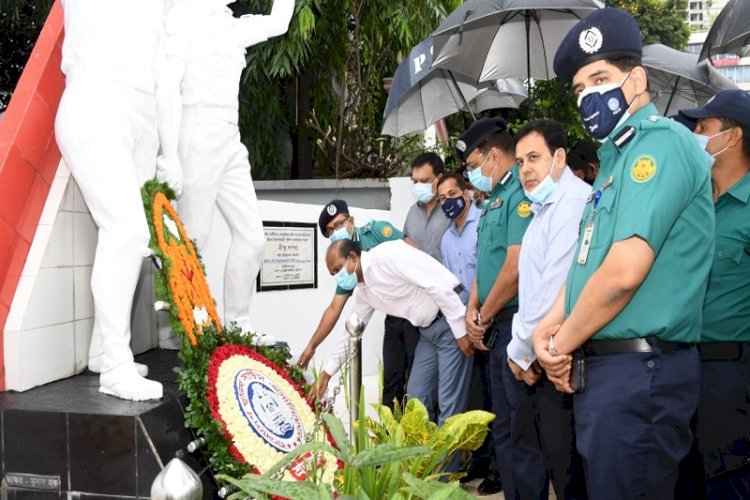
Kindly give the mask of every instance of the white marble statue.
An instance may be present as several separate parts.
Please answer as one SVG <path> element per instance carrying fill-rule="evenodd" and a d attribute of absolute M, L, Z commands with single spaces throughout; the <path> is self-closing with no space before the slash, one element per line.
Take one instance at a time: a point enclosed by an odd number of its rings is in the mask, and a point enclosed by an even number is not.
<path fill-rule="evenodd" d="M 224 283 L 224 323 L 236 322 L 244 331 L 252 331 L 249 312 L 256 278 L 260 268 L 265 239 L 246 148 L 241 142 L 238 126 L 238 95 L 240 78 L 245 65 L 245 48 L 286 32 L 294 10 L 294 0 L 275 0 L 271 14 L 234 17 L 227 5 L 232 1 L 214 0 L 175 0 L 173 9 L 168 13 L 165 26 L 164 52 L 166 60 L 157 82 L 159 129 L 162 150 L 157 166 L 174 185 L 182 181 L 182 194 L 178 204 L 179 214 L 190 236 L 197 240 L 199 248 L 204 247 L 210 230 L 215 205 L 228 225 L 232 237 L 226 264 Z"/>
<path fill-rule="evenodd" d="M 130 347 L 132 302 L 144 255 L 148 248 L 149 232 L 140 194 L 141 184 L 154 175 L 158 146 L 156 122 L 155 67 L 160 39 L 163 33 L 163 0 L 63 0 L 65 36 L 62 51 L 62 70 L 66 77 L 66 85 L 58 110 L 55 127 L 57 143 L 79 187 L 98 229 L 98 239 L 91 280 L 95 311 L 93 332 L 89 352 L 89 369 L 100 374 L 100 392 L 129 400 L 157 399 L 162 397 L 162 384 L 145 378 L 147 367 L 135 363 Z"/>

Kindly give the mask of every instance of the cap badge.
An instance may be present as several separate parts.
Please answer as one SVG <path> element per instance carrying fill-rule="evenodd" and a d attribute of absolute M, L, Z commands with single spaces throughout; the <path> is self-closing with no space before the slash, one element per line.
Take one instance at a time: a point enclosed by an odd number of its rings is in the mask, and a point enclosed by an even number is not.
<path fill-rule="evenodd" d="M 337 212 L 337 209 L 335 205 L 333 204 L 329 204 L 326 210 L 327 212 L 330 216 L 334 216 Z"/>
<path fill-rule="evenodd" d="M 601 31 L 595 27 L 590 27 L 579 34 L 579 47 L 585 52 L 589 54 L 593 54 L 597 52 L 601 49 L 603 42 L 603 37 Z"/>
<path fill-rule="evenodd" d="M 462 140 L 458 140 L 456 143 L 456 149 L 457 149 L 462 152 L 462 153 L 466 151 L 467 147 L 467 144 Z"/>

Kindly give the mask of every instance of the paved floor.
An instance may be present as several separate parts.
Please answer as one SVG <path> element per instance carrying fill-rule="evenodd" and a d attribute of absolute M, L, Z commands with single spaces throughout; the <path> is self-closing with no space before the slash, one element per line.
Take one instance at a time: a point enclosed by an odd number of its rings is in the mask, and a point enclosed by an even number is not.
<path fill-rule="evenodd" d="M 496 494 L 488 495 L 482 495 L 477 492 L 477 488 L 482 480 L 480 479 L 476 479 L 466 484 L 464 487 L 466 490 L 476 497 L 481 498 L 487 500 L 504 500 L 505 497 L 502 491 Z M 556 500 L 557 497 L 555 496 L 550 483 L 549 494 L 549 500 Z"/>

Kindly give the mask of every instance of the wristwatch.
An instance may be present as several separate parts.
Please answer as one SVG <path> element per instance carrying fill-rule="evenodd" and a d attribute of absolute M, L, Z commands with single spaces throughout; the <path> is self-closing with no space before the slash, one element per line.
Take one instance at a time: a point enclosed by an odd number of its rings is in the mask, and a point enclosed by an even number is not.
<path fill-rule="evenodd" d="M 554 335 L 553 335 L 549 337 L 548 349 L 549 353 L 553 356 L 557 356 L 559 354 L 558 353 L 555 348 Z"/>

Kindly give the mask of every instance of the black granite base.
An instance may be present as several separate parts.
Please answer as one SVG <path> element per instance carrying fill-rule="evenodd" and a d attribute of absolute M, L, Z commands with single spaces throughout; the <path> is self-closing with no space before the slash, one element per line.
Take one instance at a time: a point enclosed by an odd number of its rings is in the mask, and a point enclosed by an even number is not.
<path fill-rule="evenodd" d="M 204 498 L 215 497 L 216 486 L 199 451 L 192 455 L 185 453 L 185 446 L 194 439 L 192 432 L 184 427 L 183 409 L 187 403 L 186 398 L 178 392 L 173 369 L 179 362 L 175 351 L 153 350 L 137 357 L 137 361 L 149 366 L 149 378 L 164 383 L 164 396 L 160 401 L 142 402 L 129 402 L 98 393 L 98 375 L 87 373 L 20 393 L 0 393 L 0 456 L 2 460 L 2 481 L 0 496 L 11 499 L 94 498 L 148 498 L 152 482 L 163 467 L 177 454 L 200 475 L 204 486 Z"/>

